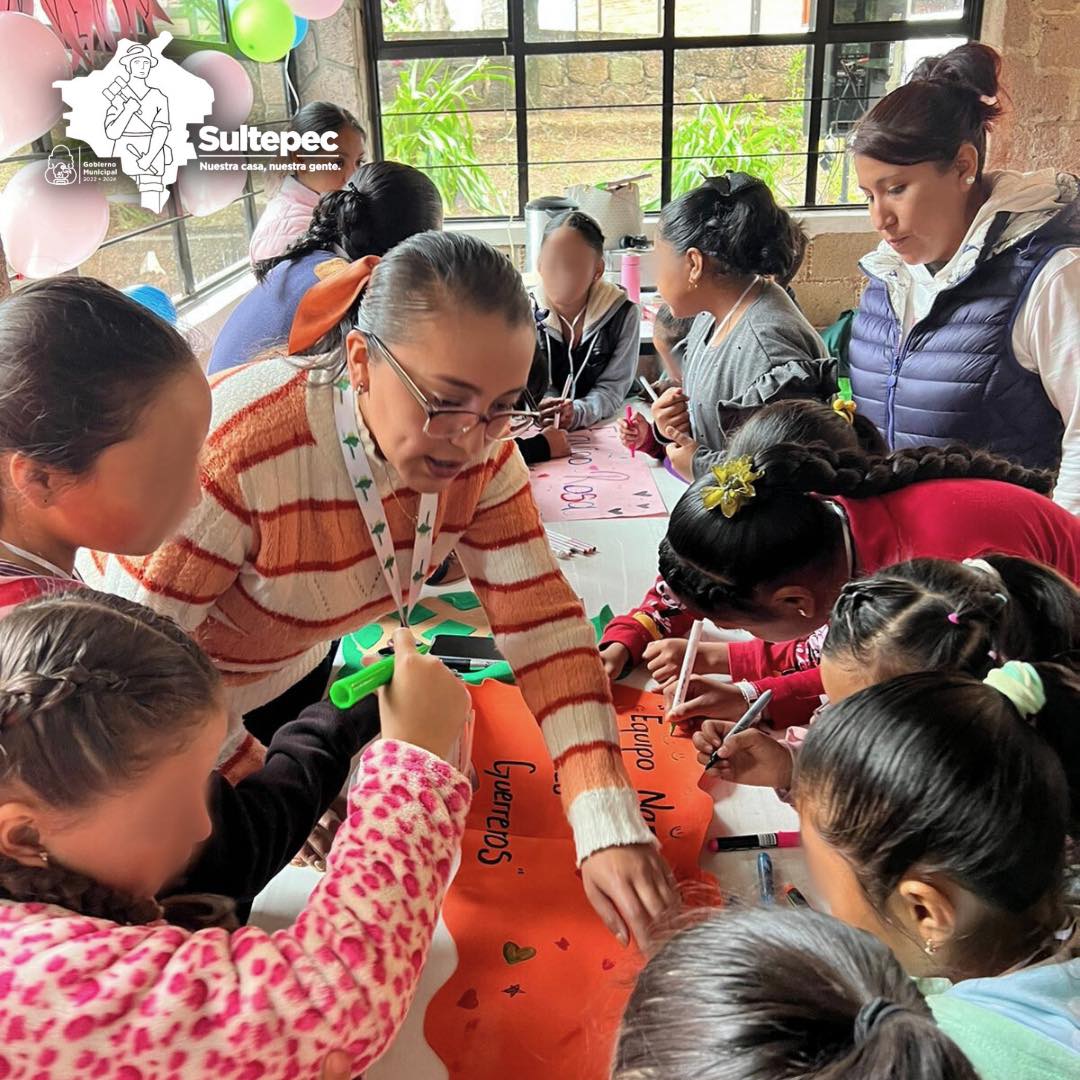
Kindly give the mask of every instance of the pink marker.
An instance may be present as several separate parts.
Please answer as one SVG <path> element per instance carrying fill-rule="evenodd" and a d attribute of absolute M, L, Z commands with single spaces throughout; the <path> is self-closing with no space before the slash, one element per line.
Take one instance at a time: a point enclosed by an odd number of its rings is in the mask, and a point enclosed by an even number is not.
<path fill-rule="evenodd" d="M 632 424 L 634 413 L 633 409 L 630 405 L 626 405 L 626 420 L 628 424 Z M 634 447 L 632 444 L 630 448 L 631 457 L 636 458 L 636 452 Z"/>
<path fill-rule="evenodd" d="M 709 850 L 717 852 L 775 848 L 789 848 L 801 846 L 801 837 L 799 832 L 778 832 L 735 836 L 715 837 L 709 840 L 706 845 Z"/>

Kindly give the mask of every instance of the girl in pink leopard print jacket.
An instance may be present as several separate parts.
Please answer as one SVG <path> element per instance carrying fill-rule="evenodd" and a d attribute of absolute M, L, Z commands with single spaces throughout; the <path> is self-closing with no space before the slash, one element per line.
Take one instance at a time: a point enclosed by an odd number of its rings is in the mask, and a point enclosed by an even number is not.
<path fill-rule="evenodd" d="M 209 833 L 205 786 L 228 722 L 216 672 L 201 650 L 171 622 L 129 601 L 81 590 L 28 602 L 0 621 L 0 1078 L 162 1080 L 224 1076 L 237 1080 L 316 1080 L 330 1051 L 351 1055 L 353 1076 L 369 1066 L 388 1045 L 405 1015 L 427 952 L 471 796 L 469 782 L 444 760 L 470 709 L 467 692 L 439 662 L 417 654 L 407 631 L 398 632 L 396 674 L 381 703 L 383 738 L 363 758 L 349 796 L 350 814 L 334 841 L 326 874 L 292 928 L 269 934 L 253 928 L 188 931 L 166 922 L 154 897 Z"/>

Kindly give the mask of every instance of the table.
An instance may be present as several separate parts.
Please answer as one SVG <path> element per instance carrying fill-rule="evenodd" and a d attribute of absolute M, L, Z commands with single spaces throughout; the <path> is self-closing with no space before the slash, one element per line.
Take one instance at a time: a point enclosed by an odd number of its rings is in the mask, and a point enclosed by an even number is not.
<path fill-rule="evenodd" d="M 558 524 L 558 531 L 598 546 L 597 555 L 561 560 L 558 564 L 592 616 L 606 603 L 619 613 L 638 603 L 655 578 L 657 548 L 666 530 L 665 517 L 575 521 Z M 393 1046 L 365 1075 L 365 1080 L 447 1080 L 448 1072 L 423 1039 L 423 1015 L 429 1001 L 456 968 L 457 958 L 454 943 L 440 919 L 412 1009 Z M 772 790 L 737 786 L 719 781 L 714 786 L 714 815 L 709 836 L 797 830 L 799 821 L 793 809 L 779 800 Z M 271 931 L 290 924 L 319 877 L 314 870 L 287 867 L 255 901 L 251 922 Z M 715 853 L 703 851 L 700 865 L 718 878 L 724 891 L 752 903 L 757 894 L 756 851 Z M 795 883 L 817 908 L 821 906 L 810 883 L 801 849 L 772 850 L 778 894 L 786 883 Z M 669 510 L 680 496 L 686 485 L 657 465 L 655 482 Z M 635 672 L 628 683 L 647 689 L 656 689 L 643 672 Z M 465 582 L 429 591 L 434 596 L 467 588 Z M 740 635 L 712 628 L 712 636 L 733 638 Z"/>

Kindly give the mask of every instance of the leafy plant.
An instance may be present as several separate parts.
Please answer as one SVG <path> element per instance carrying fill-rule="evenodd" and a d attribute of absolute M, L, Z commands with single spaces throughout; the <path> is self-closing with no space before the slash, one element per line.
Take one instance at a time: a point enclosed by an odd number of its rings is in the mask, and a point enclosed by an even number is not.
<path fill-rule="evenodd" d="M 391 108 L 383 112 L 384 155 L 428 172 L 448 210 L 487 214 L 502 213 L 498 193 L 476 152 L 476 133 L 468 110 L 481 104 L 490 84 L 511 82 L 508 72 L 493 67 L 489 59 L 482 58 L 467 66 L 459 67 L 438 59 L 408 62 L 401 68 Z"/>

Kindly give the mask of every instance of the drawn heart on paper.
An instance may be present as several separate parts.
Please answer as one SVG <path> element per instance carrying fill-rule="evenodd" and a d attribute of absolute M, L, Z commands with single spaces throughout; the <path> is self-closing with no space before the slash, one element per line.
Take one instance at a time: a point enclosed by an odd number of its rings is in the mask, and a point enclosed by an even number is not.
<path fill-rule="evenodd" d="M 477 1008 L 479 1003 L 477 991 L 471 987 L 465 992 L 457 1002 L 457 1006 L 461 1008 L 471 1010 Z"/>
<path fill-rule="evenodd" d="M 624 510 L 620 507 L 618 508 L 613 508 L 609 509 L 608 513 L 614 515 L 621 516 Z"/>
<path fill-rule="evenodd" d="M 554 943 L 560 950 L 564 951 L 568 950 L 570 943 L 564 936 Z"/>
<path fill-rule="evenodd" d="M 647 498 L 650 496 L 650 492 L 646 491 L 641 491 L 633 493 L 636 497 Z"/>
<path fill-rule="evenodd" d="M 605 971 L 609 971 L 615 968 L 616 965 L 615 962 L 609 959 L 604 959 L 602 962 L 602 969 Z"/>
<path fill-rule="evenodd" d="M 505 962 L 509 965 L 513 965 L 525 962 L 535 957 L 537 950 L 533 947 L 526 946 L 522 947 L 511 941 L 503 943 L 502 952 Z"/>
<path fill-rule="evenodd" d="M 539 473 L 535 475 L 538 478 L 549 478 L 551 474 L 545 473 Z"/>

